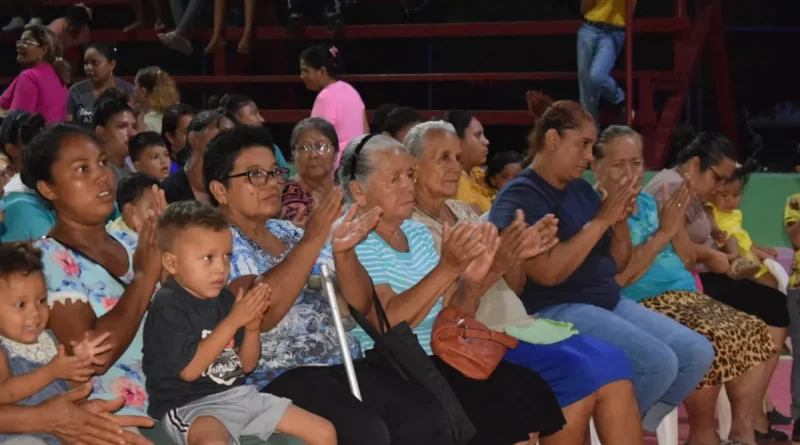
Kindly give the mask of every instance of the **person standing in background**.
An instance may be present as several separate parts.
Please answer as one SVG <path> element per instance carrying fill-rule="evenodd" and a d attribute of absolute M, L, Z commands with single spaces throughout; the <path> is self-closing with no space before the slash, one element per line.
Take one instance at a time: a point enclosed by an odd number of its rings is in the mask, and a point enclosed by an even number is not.
<path fill-rule="evenodd" d="M 581 105 L 589 111 L 599 126 L 599 101 L 601 97 L 615 106 L 621 119 L 625 116 L 625 93 L 617 84 L 610 74 L 623 47 L 625 35 L 626 1 L 634 1 L 634 8 L 637 0 L 580 0 L 581 12 L 586 20 L 577 33 L 577 64 Z"/>
<path fill-rule="evenodd" d="M 320 117 L 330 122 L 335 127 L 339 142 L 338 153 L 335 160 L 334 167 L 338 167 L 341 153 L 349 142 L 354 138 L 369 132 L 369 124 L 366 117 L 365 106 L 358 92 L 349 84 L 338 79 L 343 72 L 344 66 L 338 50 L 335 46 L 325 45 L 317 45 L 305 49 L 300 56 L 300 62 L 301 80 L 309 90 L 319 92 L 312 108 L 311 117 Z"/>
<path fill-rule="evenodd" d="M 67 116 L 67 85 L 70 79 L 70 66 L 63 58 L 63 52 L 61 44 L 54 32 L 42 25 L 27 25 L 16 45 L 17 54 L 16 61 L 20 66 L 25 68 L 6 89 L 0 97 L 0 114 L 4 115 L 6 111 L 20 110 L 32 113 L 40 113 L 48 124 L 64 121 Z"/>
<path fill-rule="evenodd" d="M 68 119 L 76 124 L 92 128 L 94 108 L 95 103 L 108 89 L 116 89 L 127 96 L 132 96 L 134 91 L 133 84 L 114 76 L 118 58 L 118 52 L 116 46 L 99 43 L 92 43 L 84 52 L 84 69 L 87 79 L 74 84 L 69 88 L 67 106 Z"/>

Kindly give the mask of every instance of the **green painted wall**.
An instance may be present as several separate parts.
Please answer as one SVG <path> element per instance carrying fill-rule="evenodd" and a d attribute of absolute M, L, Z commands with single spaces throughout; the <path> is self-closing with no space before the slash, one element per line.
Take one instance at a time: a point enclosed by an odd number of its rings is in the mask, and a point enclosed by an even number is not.
<path fill-rule="evenodd" d="M 752 175 L 744 194 L 740 208 L 743 212 L 744 218 L 744 226 L 755 242 L 766 246 L 783 247 L 791 247 L 783 229 L 783 213 L 787 197 L 794 193 L 800 192 L 800 175 L 767 173 L 761 173 Z M 645 172 L 645 184 L 653 177 L 656 172 Z M 592 181 L 592 174 L 587 172 L 586 179 Z"/>

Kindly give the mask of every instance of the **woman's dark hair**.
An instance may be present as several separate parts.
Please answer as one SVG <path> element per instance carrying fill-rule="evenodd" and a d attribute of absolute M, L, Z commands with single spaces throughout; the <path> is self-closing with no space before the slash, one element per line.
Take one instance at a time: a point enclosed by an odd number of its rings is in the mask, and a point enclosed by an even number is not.
<path fill-rule="evenodd" d="M 725 137 L 717 133 L 709 132 L 703 132 L 698 135 L 686 146 L 678 153 L 676 161 L 678 165 L 685 164 L 695 157 L 699 158 L 699 167 L 701 173 L 723 161 L 726 158 L 736 160 L 736 150 L 733 144 Z"/>
<path fill-rule="evenodd" d="M 7 280 L 12 274 L 20 274 L 24 276 L 28 276 L 32 273 L 43 271 L 42 255 L 42 251 L 29 243 L 22 244 L 10 244 L 0 245 L 0 279 Z"/>
<path fill-rule="evenodd" d="M 23 28 L 25 32 L 30 32 L 33 38 L 41 47 L 44 51 L 43 61 L 51 65 L 60 79 L 61 83 L 65 86 L 69 84 L 71 72 L 71 68 L 68 62 L 63 59 L 63 47 L 59 39 L 52 30 L 42 25 L 27 25 Z"/>
<path fill-rule="evenodd" d="M 269 130 L 263 127 L 238 126 L 221 132 L 211 140 L 207 146 L 203 159 L 203 176 L 206 189 L 209 194 L 214 205 L 218 204 L 211 193 L 210 188 L 211 181 L 218 181 L 227 184 L 226 178 L 231 174 L 235 162 L 243 150 L 257 146 L 263 146 L 274 152 L 274 145 L 272 136 Z"/>
<path fill-rule="evenodd" d="M 118 58 L 118 51 L 115 45 L 111 44 L 103 43 L 93 43 L 86 48 L 88 49 L 94 49 L 106 58 L 110 62 L 116 61 Z"/>
<path fill-rule="evenodd" d="M 86 6 L 82 5 L 72 5 L 68 7 L 65 17 L 74 28 L 78 31 L 85 25 L 86 25 L 92 21 Z"/>
<path fill-rule="evenodd" d="M 553 99 L 540 91 L 530 90 L 526 92 L 526 101 L 528 110 L 532 117 L 534 124 L 553 103 Z"/>
<path fill-rule="evenodd" d="M 33 114 L 20 110 L 12 110 L 7 116 L 0 127 L 0 151 L 5 144 L 18 144 L 27 145 L 37 133 L 43 129 L 46 124 L 44 117 L 38 113 Z"/>
<path fill-rule="evenodd" d="M 242 94 L 225 94 L 219 101 L 219 107 L 229 112 L 234 113 L 238 113 L 239 110 L 245 106 L 251 103 L 256 103 L 250 97 Z"/>
<path fill-rule="evenodd" d="M 57 123 L 45 128 L 35 136 L 26 149 L 23 158 L 23 167 L 21 175 L 22 182 L 28 187 L 39 192 L 36 186 L 39 181 L 52 182 L 52 165 L 59 157 L 62 143 L 69 138 L 82 137 L 102 147 L 102 143 L 95 133 L 77 125 L 66 123 Z"/>
<path fill-rule="evenodd" d="M 408 107 L 398 107 L 391 111 L 386 118 L 381 132 L 388 132 L 393 137 L 401 130 L 411 124 L 422 122 L 423 120 L 422 116 L 414 108 Z"/>
<path fill-rule="evenodd" d="M 329 139 L 336 153 L 339 149 L 339 140 L 335 129 L 331 123 L 324 118 L 316 117 L 311 117 L 302 120 L 294 126 L 290 136 L 290 149 L 294 152 L 298 140 L 304 131 L 309 130 L 316 130 L 320 132 Z"/>
<path fill-rule="evenodd" d="M 452 110 L 445 113 L 444 118 L 445 121 L 453 125 L 456 131 L 457 136 L 461 139 L 464 138 L 466 129 L 468 128 L 474 116 L 469 111 L 463 110 Z"/>
<path fill-rule="evenodd" d="M 178 103 L 180 99 L 180 95 L 177 89 L 174 79 L 165 71 L 159 67 L 155 66 L 151 66 L 139 70 L 136 75 L 135 79 L 135 83 L 146 90 L 149 94 L 148 100 L 152 108 L 157 112 L 162 113 L 170 106 Z"/>
<path fill-rule="evenodd" d="M 96 128 L 98 126 L 105 127 L 110 120 L 117 115 L 124 112 L 129 112 L 133 114 L 133 110 L 129 104 L 127 96 L 116 88 L 111 88 L 103 93 L 94 104 L 93 111 L 93 127 Z"/>
<path fill-rule="evenodd" d="M 395 109 L 399 107 L 399 105 L 395 103 L 386 103 L 381 105 L 376 109 L 374 113 L 372 122 L 370 124 L 370 132 L 374 133 L 378 133 L 382 132 L 385 126 L 385 122 L 388 115 Z"/>
<path fill-rule="evenodd" d="M 183 116 L 190 115 L 194 116 L 196 114 L 194 108 L 188 104 L 178 103 L 168 107 L 163 114 L 161 135 L 170 153 L 172 152 L 172 146 L 167 137 L 167 135 L 174 135 L 177 130 L 180 120 Z"/>
<path fill-rule="evenodd" d="M 487 183 L 491 186 L 497 188 L 493 182 L 493 177 L 502 172 L 507 164 L 522 163 L 522 155 L 516 151 L 510 150 L 502 151 L 497 153 L 491 157 L 487 165 L 487 169 L 485 177 Z"/>
<path fill-rule="evenodd" d="M 160 134 L 152 131 L 147 131 L 136 134 L 133 138 L 131 138 L 128 144 L 130 161 L 138 161 L 143 151 L 148 148 L 155 146 L 166 147 L 165 141 Z"/>
<path fill-rule="evenodd" d="M 309 66 L 314 69 L 319 70 L 324 67 L 330 77 L 335 79 L 339 76 L 344 73 L 344 66 L 337 47 L 330 45 L 316 45 L 305 49 L 300 55 L 300 60 L 305 62 Z"/>
<path fill-rule="evenodd" d="M 523 160 L 523 164 L 528 164 L 533 161 L 535 154 L 542 150 L 545 144 L 545 137 L 548 131 L 552 129 L 556 131 L 560 134 L 565 130 L 574 129 L 578 128 L 583 122 L 590 122 L 595 123 L 593 117 L 578 102 L 564 100 L 555 102 L 547 108 L 537 120 L 528 137 L 528 144 L 529 148 Z"/>

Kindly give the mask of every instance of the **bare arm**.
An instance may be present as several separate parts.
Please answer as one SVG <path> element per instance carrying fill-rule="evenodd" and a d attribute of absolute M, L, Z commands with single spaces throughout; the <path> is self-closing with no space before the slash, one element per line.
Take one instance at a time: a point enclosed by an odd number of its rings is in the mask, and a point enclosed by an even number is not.
<path fill-rule="evenodd" d="M 194 356 L 187 366 L 180 373 L 180 377 L 185 381 L 190 382 L 195 380 L 200 377 L 219 356 L 234 336 L 239 328 L 234 320 L 229 315 L 207 336 L 200 341 Z"/>
<path fill-rule="evenodd" d="M 247 329 L 245 332 L 243 340 L 239 351 L 239 355 L 245 375 L 254 371 L 258 364 L 258 361 L 261 355 L 261 350 L 260 331 Z"/>
<path fill-rule="evenodd" d="M 673 239 L 672 244 L 677 254 L 681 259 L 686 269 L 690 270 L 694 269 L 697 261 L 696 254 L 695 245 L 691 240 L 685 227 L 681 227 Z"/>
<path fill-rule="evenodd" d="M 730 259 L 736 259 L 739 255 L 739 245 L 737 239 L 733 236 L 728 236 L 724 246 L 723 245 L 723 249 L 727 254 Z"/>
<path fill-rule="evenodd" d="M 415 327 L 424 320 L 437 301 L 459 277 L 459 273 L 438 265 L 419 282 L 407 290 L 397 295 L 388 284 L 380 284 L 375 286 L 376 291 L 389 319 L 389 322 L 393 325 L 404 321 Z M 371 314 L 374 318 L 374 310 Z"/>
<path fill-rule="evenodd" d="M 42 390 L 56 379 L 52 371 L 52 367 L 45 365 L 31 372 L 20 375 L 12 376 L 9 367 L 7 358 L 4 352 L 0 349 L 0 405 L 5 404 L 14 404 Z"/>
<path fill-rule="evenodd" d="M 580 10 L 582 15 L 584 15 L 587 13 L 595 6 L 596 0 L 581 0 L 580 5 Z"/>
<path fill-rule="evenodd" d="M 334 254 L 334 261 L 338 279 L 344 296 L 347 302 L 360 312 L 365 314 L 371 312 L 373 308 L 373 288 L 371 279 L 367 271 L 359 261 L 355 252 L 351 251 Z"/>
<path fill-rule="evenodd" d="M 510 288 L 518 295 L 519 295 L 524 291 L 524 287 L 526 283 L 526 277 L 524 267 L 524 263 L 521 263 L 509 269 L 507 273 L 503 277 Z"/>
<path fill-rule="evenodd" d="M 670 241 L 670 235 L 664 232 L 659 230 L 645 242 L 633 248 L 631 258 L 627 265 L 616 276 L 616 280 L 620 286 L 624 287 L 634 283 L 644 275 L 651 266 L 656 257 Z"/>
<path fill-rule="evenodd" d="M 557 286 L 566 280 L 586 259 L 594 247 L 610 227 L 608 223 L 596 218 L 586 225 L 569 240 L 561 242 L 549 251 L 525 262 L 524 269 L 527 276 L 541 285 L 551 287 Z"/>
<path fill-rule="evenodd" d="M 627 266 L 631 259 L 632 253 L 632 244 L 630 231 L 627 221 L 620 222 L 613 227 L 611 244 L 610 249 L 610 253 L 617 265 L 617 270 L 621 271 Z"/>
<path fill-rule="evenodd" d="M 98 318 L 88 302 L 78 302 L 68 301 L 64 303 L 56 303 L 51 310 L 48 326 L 56 336 L 60 344 L 65 345 L 71 354 L 71 342 L 80 342 L 87 332 L 92 339 L 98 337 L 106 333 L 110 334 L 106 342 L 112 346 L 109 351 L 98 355 L 98 359 L 102 361 L 103 365 L 95 366 L 96 375 L 103 375 L 119 358 L 126 351 L 137 332 L 150 302 L 155 287 L 160 275 L 160 270 L 157 274 L 150 276 L 143 274 L 136 277 L 132 284 L 128 286 L 116 305 L 109 312 Z"/>

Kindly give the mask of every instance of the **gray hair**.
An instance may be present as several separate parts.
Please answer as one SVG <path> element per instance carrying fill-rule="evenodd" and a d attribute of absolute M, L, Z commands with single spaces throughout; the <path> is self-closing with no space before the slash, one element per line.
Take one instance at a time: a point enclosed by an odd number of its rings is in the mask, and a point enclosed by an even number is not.
<path fill-rule="evenodd" d="M 416 125 L 408 132 L 403 143 L 405 147 L 414 158 L 420 158 L 424 152 L 426 137 L 432 132 L 445 132 L 457 136 L 456 130 L 453 125 L 447 122 L 439 120 L 435 121 L 424 122 Z"/>
<path fill-rule="evenodd" d="M 613 125 L 606 128 L 600 135 L 594 147 L 593 153 L 595 158 L 599 159 L 603 158 L 605 146 L 617 138 L 625 136 L 631 136 L 642 137 L 639 133 L 630 127 L 622 125 Z"/>
<path fill-rule="evenodd" d="M 294 150 L 298 140 L 304 131 L 309 130 L 317 130 L 330 140 L 336 151 L 338 151 L 339 143 L 338 137 L 335 129 L 331 123 L 327 120 L 319 117 L 311 117 L 299 121 L 294 127 L 291 133 L 290 140 L 290 149 Z"/>
<path fill-rule="evenodd" d="M 345 195 L 346 201 L 350 203 L 354 201 L 353 197 L 349 189 L 350 182 L 354 181 L 363 185 L 366 181 L 374 172 L 374 167 L 372 164 L 372 158 L 376 153 L 387 152 L 395 149 L 406 150 L 397 140 L 389 136 L 381 134 L 374 134 L 361 149 L 354 163 L 355 152 L 356 148 L 364 138 L 370 137 L 370 135 L 365 135 L 355 138 L 348 143 L 341 155 L 340 164 L 338 171 L 339 182 L 343 189 Z"/>

